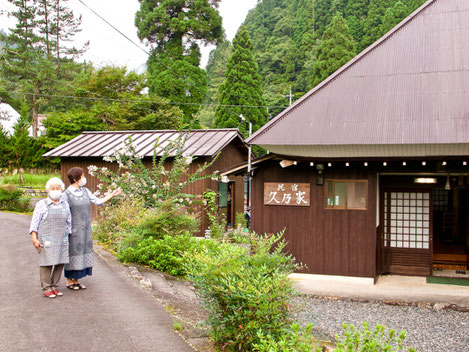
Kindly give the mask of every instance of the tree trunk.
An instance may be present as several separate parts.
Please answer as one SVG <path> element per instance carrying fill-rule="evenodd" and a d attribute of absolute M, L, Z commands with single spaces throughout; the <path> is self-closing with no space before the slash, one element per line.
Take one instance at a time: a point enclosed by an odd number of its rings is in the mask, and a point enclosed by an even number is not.
<path fill-rule="evenodd" d="M 33 89 L 32 102 L 32 121 L 31 125 L 32 125 L 33 138 L 37 138 L 38 136 L 38 122 L 39 108 L 39 104 L 37 100 L 39 92 L 39 88 L 37 84 L 38 83 L 34 83 Z"/>
<path fill-rule="evenodd" d="M 15 152 L 15 153 L 17 161 L 17 172 L 19 176 L 19 183 L 22 184 L 24 183 L 23 178 L 21 165 L 20 164 L 18 151 Z"/>
<path fill-rule="evenodd" d="M 46 41 L 47 53 L 49 57 L 51 54 L 50 42 L 49 37 L 49 11 L 48 13 L 49 10 L 47 6 L 47 1 L 45 1 L 43 2 L 44 8 L 44 13 L 45 29 Z"/>
<path fill-rule="evenodd" d="M 57 25 L 56 42 L 56 54 L 57 66 L 60 67 L 60 29 L 61 31 L 60 22 L 60 15 L 61 17 L 60 10 L 61 10 L 60 5 L 60 0 L 57 0 L 57 5 L 56 3 L 57 9 L 57 20 L 56 27 Z"/>

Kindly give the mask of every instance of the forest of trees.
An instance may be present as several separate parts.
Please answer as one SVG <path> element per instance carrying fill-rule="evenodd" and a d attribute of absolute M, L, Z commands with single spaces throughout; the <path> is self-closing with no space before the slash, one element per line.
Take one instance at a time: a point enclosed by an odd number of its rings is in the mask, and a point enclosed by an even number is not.
<path fill-rule="evenodd" d="M 251 37 L 253 48 L 252 52 L 258 65 L 264 99 L 271 119 L 289 105 L 290 87 L 295 101 L 346 62 L 378 39 L 426 1 L 423 0 L 264 0 L 259 2 L 255 9 L 250 11 L 244 23 Z M 208 93 L 214 101 L 218 98 L 218 88 L 221 84 L 225 67 L 232 50 L 229 42 L 224 42 L 212 52 L 206 69 L 208 77 Z M 202 121 L 208 125 L 212 125 L 213 114 L 209 113 L 213 108 L 205 108 L 200 112 Z M 337 24 L 331 23 L 334 17 L 342 17 L 344 21 L 340 21 L 340 26 L 327 32 L 328 28 Z M 335 55 L 324 53 L 337 46 Z M 348 38 L 352 39 L 353 43 L 348 42 Z"/>
<path fill-rule="evenodd" d="M 6 32 L 0 31 L 0 99 L 14 107 L 22 116 L 15 129 L 15 136 L 10 136 L 0 129 L 0 168 L 21 162 L 16 152 L 30 148 L 34 149 L 21 165 L 42 165 L 41 153 L 62 144 L 86 130 L 101 130 L 239 127 L 245 135 L 247 126 L 241 125 L 240 113 L 252 122 L 255 131 L 289 105 L 289 92 L 295 101 L 383 35 L 424 2 L 424 0 L 261 0 L 249 13 L 232 43 L 226 40 L 217 8 L 220 0 L 168 0 L 164 2 L 141 0 L 135 19 L 138 36 L 150 46 L 146 73 L 140 74 L 130 71 L 125 67 L 94 67 L 80 59 L 89 43 L 74 43 L 74 36 L 81 31 L 81 22 L 67 6 L 68 0 L 8 0 L 16 9 L 8 14 L 16 20 L 16 24 Z M 200 45 L 215 44 L 206 69 L 200 67 Z M 38 117 L 41 113 L 46 115 L 44 136 L 37 138 Z M 28 125 L 32 126 L 34 140 L 25 135 Z"/>

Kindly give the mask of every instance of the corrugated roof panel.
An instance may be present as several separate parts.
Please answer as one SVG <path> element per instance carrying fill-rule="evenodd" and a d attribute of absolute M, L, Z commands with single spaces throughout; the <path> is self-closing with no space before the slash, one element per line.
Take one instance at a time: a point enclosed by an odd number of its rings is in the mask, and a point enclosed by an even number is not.
<path fill-rule="evenodd" d="M 111 136 L 106 136 L 102 134 L 96 134 L 95 138 L 93 138 L 91 148 L 86 151 L 85 153 L 83 149 L 82 153 L 86 154 L 87 156 L 100 156 L 108 150 L 114 148 L 112 147 L 121 143 L 121 135 L 117 134 L 109 135 Z M 99 135 L 99 140 L 98 138 Z"/>
<path fill-rule="evenodd" d="M 382 144 L 432 144 L 469 143 L 469 0 L 430 0 L 389 33 L 271 121 L 248 139 L 249 143 L 272 146 L 301 145 L 302 150 L 307 146 L 357 144 L 371 145 Z"/>
<path fill-rule="evenodd" d="M 197 154 L 201 145 L 205 142 L 206 142 L 203 138 L 210 132 L 208 131 L 204 132 L 206 133 L 200 133 L 192 134 L 190 140 L 187 141 L 185 145 L 184 152 L 185 153 L 189 155 L 197 156 L 199 154 Z"/>
<path fill-rule="evenodd" d="M 153 157 L 155 143 L 159 137 L 160 148 L 157 151 L 157 155 L 161 156 L 162 150 L 169 142 L 177 139 L 180 134 L 174 130 L 166 130 L 162 131 L 144 131 L 86 132 L 61 146 L 47 153 L 43 156 L 58 156 L 101 157 L 112 155 L 114 151 L 122 149 L 124 145 L 124 141 L 131 137 L 136 152 L 147 157 Z M 237 129 L 221 129 L 219 130 L 192 130 L 187 137 L 184 149 L 184 153 L 195 156 L 211 156 L 235 138 L 238 137 L 243 140 Z"/>
<path fill-rule="evenodd" d="M 80 140 L 76 140 L 74 144 L 71 144 L 67 150 L 60 152 L 65 156 L 80 156 L 81 151 L 84 149 L 89 148 L 89 145 L 91 138 L 90 136 L 89 138 L 86 136 Z"/>
<path fill-rule="evenodd" d="M 73 147 L 75 143 L 80 143 L 80 139 L 81 140 L 87 137 L 84 135 L 80 135 L 60 146 L 44 154 L 44 156 L 49 156 L 54 157 L 52 156 L 57 156 L 56 153 L 60 153 L 68 151 L 68 149 Z"/>
<path fill-rule="evenodd" d="M 229 141 L 230 141 L 236 136 L 236 132 L 232 131 L 224 131 L 218 133 L 222 135 L 218 142 L 214 144 L 213 145 L 207 152 L 207 154 L 212 155 L 214 155 L 218 153 L 223 147 L 227 145 Z"/>
<path fill-rule="evenodd" d="M 172 135 L 172 133 L 168 133 L 166 130 L 165 132 L 157 133 L 158 134 L 153 133 L 149 133 L 150 137 L 150 138 L 147 139 L 142 147 L 139 152 L 141 155 L 148 156 L 153 156 L 153 154 L 155 146 L 156 141 L 158 140 L 158 143 L 162 143 L 168 138 Z"/>
<path fill-rule="evenodd" d="M 207 154 L 211 155 L 210 151 L 214 145 L 215 147 L 221 140 L 222 142 L 225 135 L 225 134 L 224 130 L 220 132 L 214 133 L 209 136 L 205 136 L 206 139 L 210 141 L 210 143 L 206 143 L 202 146 L 200 147 L 199 152 L 199 153 L 203 154 Z"/>
<path fill-rule="evenodd" d="M 124 133 L 114 133 L 109 135 L 105 134 L 102 134 L 110 140 L 109 144 L 106 145 L 106 148 L 103 149 L 99 152 L 92 155 L 96 157 L 105 156 L 109 156 L 113 154 L 115 150 L 120 150 L 123 146 L 124 142 L 127 138 L 128 136 Z"/>

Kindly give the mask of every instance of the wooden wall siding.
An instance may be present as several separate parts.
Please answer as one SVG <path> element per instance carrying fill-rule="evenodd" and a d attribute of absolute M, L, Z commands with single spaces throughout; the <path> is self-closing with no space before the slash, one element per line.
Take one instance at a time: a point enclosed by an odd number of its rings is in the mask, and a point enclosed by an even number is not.
<path fill-rule="evenodd" d="M 117 163 L 111 163 L 103 161 L 102 158 L 62 158 L 61 169 L 61 176 L 67 187 L 70 185 L 67 178 L 68 171 L 73 167 L 80 167 L 84 169 L 87 180 L 87 187 L 90 191 L 95 192 L 99 183 L 98 178 L 89 174 L 88 169 L 88 165 L 95 165 L 99 167 L 106 167 L 115 172 L 119 169 Z M 247 158 L 235 145 L 229 144 L 223 150 L 220 156 L 211 168 L 205 172 L 212 173 L 216 170 L 222 170 L 242 162 Z M 210 179 L 205 179 L 190 185 L 185 191 L 190 194 L 195 194 L 202 195 L 206 189 L 211 189 L 218 192 L 218 182 Z M 244 177 L 230 177 L 231 180 L 236 182 L 235 189 L 235 208 L 236 212 L 244 212 Z M 199 231 L 196 235 L 202 236 L 208 227 L 208 219 L 204 215 L 200 220 Z M 207 158 L 196 158 L 189 168 L 190 173 L 195 172 L 200 165 L 207 161 Z M 93 218 L 99 215 L 99 207 L 92 205 L 91 212 Z M 148 167 L 152 166 L 152 159 L 145 159 L 144 164 Z M 166 167 L 171 168 L 169 162 Z"/>
<path fill-rule="evenodd" d="M 252 226 L 255 231 L 261 233 L 275 233 L 285 229 L 285 238 L 288 243 L 286 249 L 293 254 L 296 259 L 308 267 L 303 272 L 318 274 L 340 275 L 370 277 L 376 277 L 376 174 L 366 169 L 332 169 L 324 171 L 322 176 L 326 179 L 363 179 L 368 180 L 368 210 L 339 210 L 325 209 L 325 186 L 316 186 L 317 171 L 304 162 L 297 165 L 282 169 L 277 161 L 272 161 L 256 171 L 253 180 L 253 189 Z M 287 182 L 310 183 L 311 187 L 311 207 L 272 207 L 263 205 L 263 182 Z"/>
<path fill-rule="evenodd" d="M 233 142 L 224 148 L 222 153 L 218 159 L 214 163 L 209 171 L 212 173 L 216 171 L 220 171 L 241 163 L 247 160 L 247 153 L 243 153 Z M 244 176 L 235 176 L 237 177 L 230 176 L 229 179 L 235 182 L 235 197 L 234 201 L 235 213 L 244 213 Z M 218 192 L 218 181 L 214 181 L 209 179 L 210 180 L 206 180 L 206 187 Z"/>

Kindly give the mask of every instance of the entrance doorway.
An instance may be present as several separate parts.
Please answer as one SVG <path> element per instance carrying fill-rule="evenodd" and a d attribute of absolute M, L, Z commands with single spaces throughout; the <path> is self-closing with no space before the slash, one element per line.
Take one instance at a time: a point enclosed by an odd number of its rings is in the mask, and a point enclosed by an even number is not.
<path fill-rule="evenodd" d="M 432 253 L 432 232 L 431 191 L 391 190 L 383 190 L 383 210 L 382 214 L 383 226 L 382 257 L 383 261 L 383 271 L 394 274 L 409 275 L 417 275 L 426 276 L 431 275 Z"/>
<path fill-rule="evenodd" d="M 438 177 L 436 184 L 421 186 L 414 184 L 412 176 L 406 177 L 392 177 L 382 178 L 384 186 L 381 190 L 381 209 L 379 238 L 380 247 L 378 255 L 379 261 L 378 273 L 387 273 L 403 275 L 438 276 L 457 278 L 469 278 L 469 179 L 453 176 L 450 183 L 446 177 Z"/>
<path fill-rule="evenodd" d="M 433 215 L 434 219 L 433 229 L 434 235 L 434 243 L 432 267 L 434 276 L 443 276 L 450 277 L 469 278 L 468 270 L 469 228 L 469 189 L 454 187 L 449 190 L 442 188 L 438 188 L 433 190 L 434 204 Z"/>
<path fill-rule="evenodd" d="M 234 202 L 235 196 L 235 182 L 230 182 L 226 183 L 220 182 L 219 185 L 219 205 L 218 203 L 220 213 L 223 214 L 226 220 L 227 227 L 229 228 L 234 226 L 235 216 L 235 206 Z"/>

